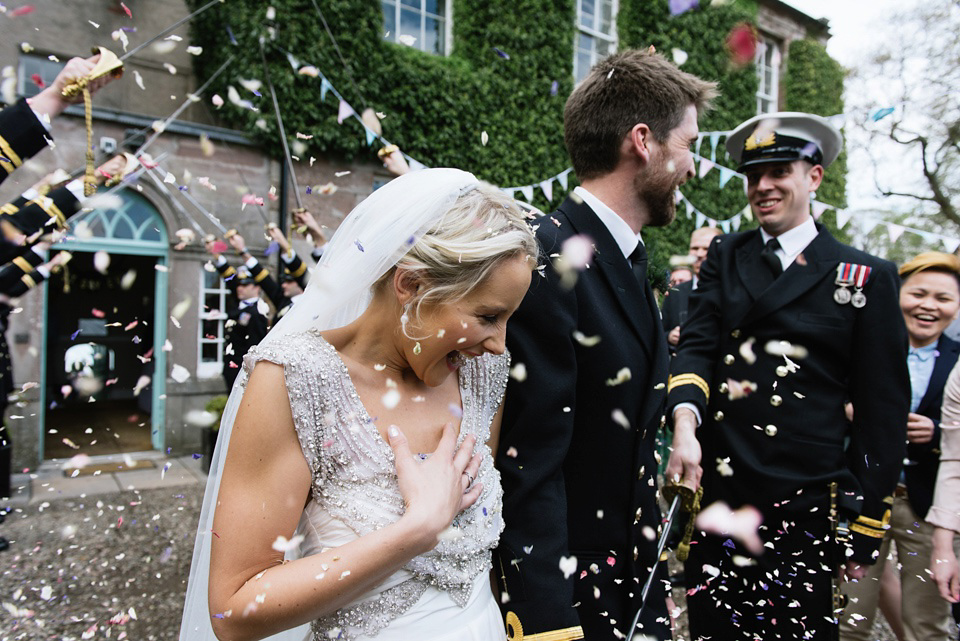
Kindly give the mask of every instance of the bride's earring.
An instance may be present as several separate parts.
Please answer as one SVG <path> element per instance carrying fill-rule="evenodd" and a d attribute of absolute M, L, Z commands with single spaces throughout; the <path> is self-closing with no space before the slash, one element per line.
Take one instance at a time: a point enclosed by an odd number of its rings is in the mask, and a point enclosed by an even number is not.
<path fill-rule="evenodd" d="M 409 321 L 409 314 L 410 304 L 408 301 L 403 307 L 403 311 L 400 317 L 400 321 L 403 331 L 406 332 L 406 328 Z"/>
<path fill-rule="evenodd" d="M 422 350 L 421 345 L 419 341 L 417 341 L 414 346 L 413 351 L 413 352 L 416 356 L 420 354 Z"/>

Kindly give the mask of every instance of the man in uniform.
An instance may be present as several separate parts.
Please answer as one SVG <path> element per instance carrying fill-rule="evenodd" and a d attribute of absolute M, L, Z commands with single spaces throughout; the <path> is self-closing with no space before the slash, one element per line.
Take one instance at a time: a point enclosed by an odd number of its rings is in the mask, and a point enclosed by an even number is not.
<path fill-rule="evenodd" d="M 697 287 L 699 279 L 699 270 L 706 257 L 709 246 L 714 237 L 722 233 L 721 229 L 714 227 L 703 227 L 693 231 L 690 238 L 689 247 L 689 255 L 693 258 L 692 269 L 693 275 L 692 279 L 671 287 L 668 294 L 664 299 L 662 311 L 662 317 L 663 325 L 671 351 L 675 353 L 675 348 L 679 341 L 680 327 L 687 317 L 690 293 Z"/>
<path fill-rule="evenodd" d="M 721 524 L 696 536 L 686 568 L 692 639 L 827 639 L 836 634 L 836 605 L 832 595 L 838 566 L 851 578 L 861 578 L 876 556 L 889 516 L 886 501 L 895 487 L 904 455 L 910 388 L 906 364 L 907 338 L 898 300 L 899 283 L 895 265 L 839 243 L 810 215 L 810 193 L 819 187 L 825 168 L 840 154 L 842 136 L 827 120 L 807 114 L 781 113 L 756 116 L 737 127 L 727 139 L 727 149 L 748 179 L 748 200 L 761 228 L 714 239 L 693 294 L 668 385 L 668 407 L 674 423 L 673 451 L 665 475 L 693 487 L 703 484 L 703 506 L 722 501 L 732 510 L 756 508 L 764 519 L 758 533 L 764 546 L 752 552 L 723 532 L 734 526 Z M 842 549 L 836 542 L 834 525 L 849 519 L 850 538 Z M 852 425 L 845 420 L 844 401 L 857 407 Z"/>
<path fill-rule="evenodd" d="M 599 62 L 567 101 L 564 119 L 565 142 L 581 185 L 552 215 L 539 217 L 535 223 L 545 262 L 577 242 L 593 249 L 589 267 L 579 272 L 574 285 L 551 264 L 544 265 L 543 276 L 535 276 L 526 297 L 510 322 L 507 342 L 515 364 L 523 363 L 527 376 L 514 375 L 507 392 L 497 461 L 504 489 L 504 530 L 494 561 L 510 640 L 610 640 L 639 637 L 670 639 L 664 584 L 655 583 L 637 631 L 628 630 L 640 603 L 641 586 L 658 565 L 655 536 L 661 520 L 657 504 L 655 440 L 663 412 L 668 356 L 656 301 L 646 275 L 646 251 L 638 236 L 643 227 L 668 225 L 675 216 L 675 189 L 694 174 L 690 146 L 698 137 L 697 118 L 715 95 L 715 85 L 684 72 L 656 53 L 626 50 Z"/>
<path fill-rule="evenodd" d="M 228 287 L 236 297 L 238 302 L 237 308 L 229 310 L 224 328 L 226 333 L 223 360 L 222 374 L 229 394 L 242 366 L 243 358 L 249 349 L 259 343 L 266 335 L 269 325 L 267 314 L 269 309 L 265 301 L 260 298 L 261 290 L 250 270 L 245 264 L 235 269 L 219 254 L 215 252 L 214 242 L 207 242 L 207 248 L 214 256 L 216 261 L 215 266 Z"/>

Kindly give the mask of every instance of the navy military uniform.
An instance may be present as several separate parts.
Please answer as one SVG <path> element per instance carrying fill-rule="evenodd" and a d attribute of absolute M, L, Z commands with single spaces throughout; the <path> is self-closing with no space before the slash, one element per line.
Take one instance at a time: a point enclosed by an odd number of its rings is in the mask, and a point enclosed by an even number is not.
<path fill-rule="evenodd" d="M 669 355 L 653 293 L 645 278 L 640 283 L 616 241 L 589 205 L 577 198 L 568 198 L 557 211 L 534 222 L 546 265 L 542 277 L 536 274 L 520 307 L 511 318 L 506 342 L 515 363 L 524 363 L 526 378 L 511 378 L 506 395 L 497 462 L 504 490 L 504 531 L 494 555 L 494 571 L 506 597 L 502 605 L 509 639 L 621 639 L 640 604 L 641 585 L 658 566 L 655 541 L 661 518 L 657 502 L 655 439 L 662 420 Z M 581 271 L 572 289 L 561 284 L 559 275 L 546 257 L 559 253 L 564 241 L 580 233 L 593 239 L 595 252 L 589 269 Z M 669 639 L 664 584 L 657 582 L 650 593 L 638 633 Z"/>
<path fill-rule="evenodd" d="M 888 500 L 895 487 L 904 455 L 910 384 L 906 366 L 907 338 L 899 303 L 899 279 L 894 264 L 841 244 L 818 224 L 815 237 L 778 277 L 763 260 L 764 244 L 760 229 L 715 238 L 694 289 L 668 386 L 668 407 L 690 402 L 703 420 L 696 433 L 702 449 L 704 507 L 721 500 L 733 509 L 753 505 L 764 517 L 759 534 L 766 547 L 758 558 L 727 537 L 699 533 L 686 566 L 692 637 L 735 639 L 818 639 L 832 637 L 836 630 L 832 586 L 834 569 L 848 558 L 863 564 L 873 563 L 889 519 Z M 807 160 L 815 165 L 829 163 L 839 151 L 839 133 L 824 162 L 822 122 L 805 117 L 787 135 L 778 130 L 757 140 L 755 119 L 743 124 L 728 138 L 728 151 L 744 166 Z M 832 502 L 839 518 L 850 518 L 850 543 L 843 551 L 835 543 Z M 848 400 L 856 407 L 852 426 L 847 422 L 843 406 Z M 830 482 L 837 482 L 837 500 L 831 501 Z"/>
<path fill-rule="evenodd" d="M 307 266 L 292 249 L 288 254 L 282 256 L 283 265 L 279 282 L 272 277 L 267 269 L 254 259 L 254 263 L 247 264 L 253 277 L 276 309 L 276 315 L 274 319 L 274 323 L 284 316 L 292 308 L 293 300 L 285 295 L 281 283 L 289 280 L 297 282 L 301 289 L 305 289 L 307 282 Z"/>
<path fill-rule="evenodd" d="M 22 165 L 25 160 L 31 157 L 47 146 L 47 131 L 25 100 L 21 99 L 14 104 L 0 111 L 0 183 Z"/>
<path fill-rule="evenodd" d="M 264 303 L 258 298 L 239 302 L 238 306 L 228 312 L 225 327 L 226 331 L 222 373 L 229 392 L 232 388 L 242 366 L 243 358 L 249 350 L 263 339 L 268 331 L 269 325 Z M 230 289 L 235 295 L 237 285 L 252 284 L 257 283 L 249 270 L 242 265 L 238 270 L 228 264 L 216 265 L 219 272 Z"/>

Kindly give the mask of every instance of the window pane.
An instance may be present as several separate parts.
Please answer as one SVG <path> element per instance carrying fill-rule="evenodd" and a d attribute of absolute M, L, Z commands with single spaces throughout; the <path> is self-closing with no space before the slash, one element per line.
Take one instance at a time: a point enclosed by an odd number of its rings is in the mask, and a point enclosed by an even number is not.
<path fill-rule="evenodd" d="M 217 362 L 218 350 L 218 344 L 214 343 L 204 343 L 202 346 L 202 362 Z"/>
<path fill-rule="evenodd" d="M 772 69 L 768 68 L 764 72 L 764 81 L 763 85 L 765 89 L 767 94 L 772 94 L 774 90 L 773 76 Z"/>
<path fill-rule="evenodd" d="M 605 40 L 598 39 L 595 40 L 596 50 L 596 54 L 595 61 L 598 61 L 606 57 L 612 53 L 614 47 L 613 43 Z"/>
<path fill-rule="evenodd" d="M 431 53 L 443 53 L 442 43 L 443 41 L 442 33 L 443 27 L 443 22 L 434 18 L 425 17 L 425 37 L 424 50 Z"/>
<path fill-rule="evenodd" d="M 406 6 L 413 7 L 417 9 L 421 8 L 421 0 L 401 0 L 401 4 Z"/>
<path fill-rule="evenodd" d="M 384 37 L 389 40 L 395 41 L 396 37 L 396 9 L 393 2 L 382 2 L 384 17 Z"/>
<path fill-rule="evenodd" d="M 421 35 L 421 15 L 419 12 L 410 10 L 405 8 L 401 8 L 401 22 L 399 26 L 399 35 L 409 36 L 415 39 L 414 47 L 422 50 L 423 46 Z"/>
<path fill-rule="evenodd" d="M 580 0 L 580 25 L 590 28 L 594 28 L 596 23 L 595 14 L 595 0 Z"/>
<path fill-rule="evenodd" d="M 587 75 L 591 67 L 591 56 L 589 52 L 578 50 L 576 55 L 575 64 L 575 81 L 578 82 L 582 81 Z"/>
<path fill-rule="evenodd" d="M 578 37 L 578 43 L 577 48 L 584 51 L 589 52 L 593 51 L 593 37 L 586 34 L 582 32 L 579 32 Z"/>
<path fill-rule="evenodd" d="M 601 10 L 599 30 L 606 34 L 612 35 L 615 33 L 615 29 L 613 25 L 613 0 L 601 0 Z"/>
<path fill-rule="evenodd" d="M 426 0 L 424 4 L 424 10 L 427 12 L 432 13 L 436 15 L 443 15 L 443 4 L 437 0 Z"/>

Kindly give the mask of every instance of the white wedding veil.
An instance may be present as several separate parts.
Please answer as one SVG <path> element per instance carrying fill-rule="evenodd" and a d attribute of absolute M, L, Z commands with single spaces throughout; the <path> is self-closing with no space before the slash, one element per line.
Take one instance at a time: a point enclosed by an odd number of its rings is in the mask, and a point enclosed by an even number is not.
<path fill-rule="evenodd" d="M 456 169 L 439 168 L 416 171 L 397 178 L 375 192 L 357 206 L 340 225 L 315 269 L 304 294 L 260 344 L 296 340 L 295 335 L 309 329 L 330 329 L 344 326 L 359 317 L 371 301 L 373 284 L 407 252 L 421 235 L 436 225 L 462 194 L 477 186 L 479 182 L 472 174 Z M 213 453 L 197 533 L 180 631 L 180 641 L 215 641 L 208 603 L 211 535 L 223 461 L 229 445 L 233 424 L 248 375 L 242 370 L 231 392 L 222 416 L 217 445 Z M 269 637 L 270 641 L 301 641 L 309 636 L 309 625 Z"/>

